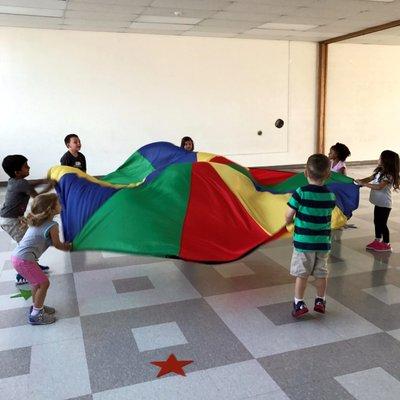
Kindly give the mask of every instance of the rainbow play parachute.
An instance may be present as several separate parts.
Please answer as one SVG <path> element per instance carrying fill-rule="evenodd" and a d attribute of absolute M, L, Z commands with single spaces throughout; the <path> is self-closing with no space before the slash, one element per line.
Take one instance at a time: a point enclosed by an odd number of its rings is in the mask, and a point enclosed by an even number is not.
<path fill-rule="evenodd" d="M 136 152 L 118 169 L 100 180 L 92 177 L 74 168 L 62 166 L 54 167 L 49 171 L 50 178 L 58 182 L 57 189 L 62 205 L 62 218 L 65 241 L 73 241 L 73 250 L 99 250 L 178 258 L 203 262 L 227 262 L 241 257 L 261 244 L 288 234 L 284 218 L 287 202 L 292 192 L 307 182 L 303 174 L 255 168 L 247 169 L 222 157 L 200 152 L 188 152 L 167 142 L 156 142 L 143 147 Z M 326 185 L 336 194 L 336 205 L 332 218 L 332 228 L 338 228 L 344 225 L 351 214 L 358 206 L 359 189 L 348 177 L 333 173 Z"/>

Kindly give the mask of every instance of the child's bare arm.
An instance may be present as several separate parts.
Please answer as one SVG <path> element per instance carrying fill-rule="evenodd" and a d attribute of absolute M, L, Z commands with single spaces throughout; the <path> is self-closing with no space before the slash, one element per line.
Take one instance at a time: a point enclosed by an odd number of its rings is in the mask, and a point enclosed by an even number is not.
<path fill-rule="evenodd" d="M 40 194 L 43 194 L 48 192 L 53 189 L 56 183 L 55 181 L 47 179 L 41 179 L 39 180 L 35 180 L 30 182 L 32 189 L 30 193 L 30 196 L 34 198 L 35 197 Z M 45 185 L 40 191 L 36 191 L 36 187 L 40 185 Z"/>
<path fill-rule="evenodd" d="M 296 211 L 290 207 L 288 207 L 285 216 L 287 226 L 288 225 L 294 222 L 293 221 Z"/>
<path fill-rule="evenodd" d="M 369 182 L 373 180 L 374 179 L 374 175 L 371 175 L 371 176 L 361 179 L 357 179 L 354 181 L 360 185 L 364 186 L 364 184 Z"/>
<path fill-rule="evenodd" d="M 380 183 L 376 184 L 366 183 L 364 183 L 361 185 L 369 188 L 373 190 L 380 190 L 387 186 L 390 183 L 387 181 L 381 181 Z"/>
<path fill-rule="evenodd" d="M 62 242 L 60 241 L 58 225 L 54 225 L 54 226 L 50 228 L 50 236 L 53 244 L 57 249 L 65 251 L 69 251 L 72 250 L 72 244 L 67 242 Z"/>

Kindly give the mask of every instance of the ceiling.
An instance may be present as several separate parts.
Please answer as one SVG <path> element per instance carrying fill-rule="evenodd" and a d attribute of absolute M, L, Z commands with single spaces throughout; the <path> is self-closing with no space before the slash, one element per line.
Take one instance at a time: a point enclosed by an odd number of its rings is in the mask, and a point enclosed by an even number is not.
<path fill-rule="evenodd" d="M 182 36 L 201 36 L 247 38 L 302 41 L 310 41 L 317 42 L 348 33 L 400 19 L 400 0 L 219 0 L 0 0 L 0 26 L 71 30 L 99 31 L 177 35 Z M 356 43 L 367 43 L 370 36 L 373 43 L 388 44 L 400 44 L 400 29 L 395 29 L 365 36 L 363 41 L 359 38 L 351 39 Z"/>
<path fill-rule="evenodd" d="M 360 36 L 350 39 L 343 41 L 343 43 L 371 44 L 386 45 L 400 45 L 400 26 L 392 28 L 366 35 Z"/>

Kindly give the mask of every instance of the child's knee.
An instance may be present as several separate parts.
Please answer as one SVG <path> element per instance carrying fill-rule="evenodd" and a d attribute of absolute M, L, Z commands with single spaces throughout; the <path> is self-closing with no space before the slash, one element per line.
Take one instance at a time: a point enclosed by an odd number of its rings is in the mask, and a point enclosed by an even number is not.
<path fill-rule="evenodd" d="M 47 280 L 43 282 L 38 285 L 38 288 L 42 289 L 46 289 L 47 291 L 48 287 L 49 289 L 50 283 L 48 279 Z"/>

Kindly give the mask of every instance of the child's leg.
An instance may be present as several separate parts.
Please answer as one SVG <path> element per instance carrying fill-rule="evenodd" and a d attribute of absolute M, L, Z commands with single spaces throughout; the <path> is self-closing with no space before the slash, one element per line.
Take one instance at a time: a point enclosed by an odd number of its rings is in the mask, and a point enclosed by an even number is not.
<path fill-rule="evenodd" d="M 0 225 L 3 230 L 8 233 L 11 238 L 18 243 L 21 241 L 28 228 L 28 226 L 25 220 L 21 218 L 0 218 Z M 17 273 L 16 280 L 16 284 L 20 284 L 19 285 L 28 283 L 26 279 L 21 275 Z"/>
<path fill-rule="evenodd" d="M 306 289 L 308 277 L 296 277 L 295 286 L 295 298 L 300 299 L 304 299 L 305 289 Z"/>
<path fill-rule="evenodd" d="M 387 244 L 390 243 L 390 233 L 387 224 L 388 220 L 391 210 L 390 208 L 381 208 L 381 229 L 383 238 L 383 242 Z"/>
<path fill-rule="evenodd" d="M 316 279 L 315 281 L 317 292 L 314 307 L 314 311 L 321 313 L 325 313 L 326 301 L 326 294 L 328 271 L 327 264 L 329 253 L 327 252 L 318 252 L 316 256 L 316 260 L 314 270 L 314 275 Z"/>
<path fill-rule="evenodd" d="M 26 260 L 15 257 L 12 257 L 12 263 L 16 271 L 26 279 L 31 285 L 32 297 L 33 303 L 35 308 L 42 308 L 45 297 L 49 286 L 49 282 L 47 277 L 39 267 L 37 262 L 30 260 Z"/>
<path fill-rule="evenodd" d="M 38 309 L 42 309 L 44 305 L 44 302 L 46 297 L 47 291 L 50 285 L 49 281 L 48 280 L 38 285 L 32 286 L 32 290 L 33 304 L 34 308 Z"/>
<path fill-rule="evenodd" d="M 374 218 L 375 234 L 375 238 L 377 239 L 381 239 L 382 237 L 381 215 L 381 207 L 375 206 L 374 209 Z"/>
<path fill-rule="evenodd" d="M 55 323 L 56 318 L 52 315 L 55 311 L 53 308 L 44 306 L 44 302 L 49 284 L 48 277 L 43 273 L 36 261 L 21 259 L 16 257 L 12 257 L 12 263 L 17 272 L 27 279 L 32 288 L 33 306 L 30 313 L 28 322 L 33 325 L 42 325 Z"/>
<path fill-rule="evenodd" d="M 291 275 L 296 277 L 295 286 L 295 298 L 303 300 L 304 295 L 307 283 L 308 277 L 312 271 L 315 260 L 315 252 L 308 253 L 300 252 L 295 249 L 294 248 L 291 261 L 290 272 Z"/>
<path fill-rule="evenodd" d="M 307 284 L 308 276 L 310 275 L 311 267 L 314 263 L 315 253 L 307 253 L 299 252 L 294 249 L 291 264 L 290 271 L 291 275 L 296 276 L 295 287 L 295 297 L 293 305 L 292 316 L 298 318 L 308 312 L 308 309 L 304 301 L 304 297 L 305 291 Z"/>
<path fill-rule="evenodd" d="M 316 278 L 315 285 L 316 283 L 317 293 L 317 297 L 320 298 L 325 299 L 327 284 L 327 279 L 326 277 L 324 278 Z"/>
<path fill-rule="evenodd" d="M 0 225 L 2 229 L 8 233 L 10 237 L 18 243 L 19 243 L 22 238 L 29 227 L 26 224 L 22 223 L 20 219 L 18 218 L 0 218 Z"/>

